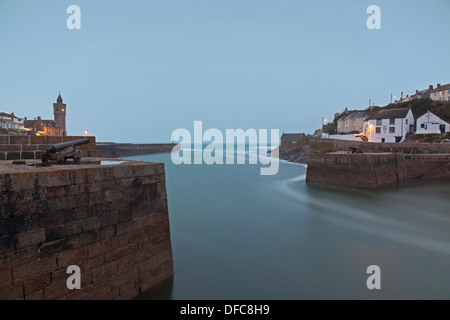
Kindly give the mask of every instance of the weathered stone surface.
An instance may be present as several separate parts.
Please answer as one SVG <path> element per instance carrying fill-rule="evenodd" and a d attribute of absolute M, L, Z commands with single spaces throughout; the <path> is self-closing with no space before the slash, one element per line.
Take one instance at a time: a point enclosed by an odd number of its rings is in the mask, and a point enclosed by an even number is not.
<path fill-rule="evenodd" d="M 315 153 L 309 155 L 309 160 L 306 179 L 306 183 L 324 184 L 371 189 L 376 189 L 391 185 L 399 184 L 406 180 L 403 174 L 399 174 L 399 170 L 403 170 L 404 163 L 402 158 L 393 153 L 357 154 L 353 154 L 344 152 L 334 152 L 330 153 Z"/>
<path fill-rule="evenodd" d="M 163 165 L 139 162 L 128 162 L 112 166 L 88 165 L 70 165 L 34 168 L 8 168 L 0 173 L 0 186 L 3 190 L 0 202 L 0 298 L 33 300 L 48 299 L 129 299 L 173 275 L 173 266 Z M 82 271 L 82 289 L 73 291 L 66 288 L 66 270 L 69 265 L 79 265 Z"/>
<path fill-rule="evenodd" d="M 15 135 L 11 135 L 9 139 L 9 144 L 14 145 L 19 145 L 28 144 L 30 143 L 30 139 L 29 136 Z"/>
<path fill-rule="evenodd" d="M 21 145 L 16 145 L 4 144 L 0 144 L 0 151 L 10 152 L 13 151 L 21 151 Z"/>
<path fill-rule="evenodd" d="M 46 232 L 45 228 L 40 228 L 42 229 L 38 229 L 20 233 L 16 235 L 16 249 L 20 249 L 26 247 L 36 245 L 38 245 L 46 241 Z"/>

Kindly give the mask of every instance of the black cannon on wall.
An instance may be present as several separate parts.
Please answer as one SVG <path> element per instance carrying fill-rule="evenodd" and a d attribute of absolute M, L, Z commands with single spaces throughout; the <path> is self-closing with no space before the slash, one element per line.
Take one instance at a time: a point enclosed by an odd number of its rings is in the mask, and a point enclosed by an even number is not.
<path fill-rule="evenodd" d="M 45 155 L 44 153 L 41 160 L 44 164 L 48 164 L 49 160 L 56 160 L 57 163 L 60 164 L 64 163 L 66 160 L 72 158 L 76 164 L 81 161 L 81 151 L 77 150 L 77 146 L 87 144 L 91 141 L 87 138 L 77 140 L 54 144 L 49 146 Z"/>

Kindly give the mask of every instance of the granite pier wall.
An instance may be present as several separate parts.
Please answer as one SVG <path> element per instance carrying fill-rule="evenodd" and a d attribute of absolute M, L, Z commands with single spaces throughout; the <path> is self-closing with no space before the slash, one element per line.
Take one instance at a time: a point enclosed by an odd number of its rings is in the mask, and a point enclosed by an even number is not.
<path fill-rule="evenodd" d="M 164 164 L 129 161 L 123 163 L 111 165 L 85 164 L 78 165 L 74 164 L 46 167 L 38 167 L 3 164 L 0 171 L 0 299 L 35 299 L 39 300 L 66 299 L 131 299 L 174 276 L 164 168 Z M 66 283 L 71 274 L 67 274 L 67 267 L 77 265 L 81 271 L 81 289 L 69 289 Z M 48 144 L 49 140 L 32 144 Z M 37 137 L 22 137 L 31 140 Z"/>
<path fill-rule="evenodd" d="M 356 154 L 335 152 L 329 153 L 313 153 L 309 155 L 306 182 L 308 183 L 372 189 L 376 189 L 398 184 L 406 181 L 406 178 L 402 154 L 389 153 L 367 154 Z"/>

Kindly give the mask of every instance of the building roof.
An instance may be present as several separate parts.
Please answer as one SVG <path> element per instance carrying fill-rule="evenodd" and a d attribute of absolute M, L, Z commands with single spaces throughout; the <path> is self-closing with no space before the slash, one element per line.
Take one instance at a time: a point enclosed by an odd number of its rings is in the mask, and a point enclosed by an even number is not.
<path fill-rule="evenodd" d="M 3 117 L 18 118 L 13 114 L 9 114 L 4 112 L 0 112 L 0 116 Z"/>
<path fill-rule="evenodd" d="M 433 92 L 438 92 L 446 89 L 450 89 L 450 84 L 445 84 L 447 85 L 442 85 L 430 91 Z"/>
<path fill-rule="evenodd" d="M 59 94 L 57 98 L 57 103 L 62 104 L 63 102 L 63 100 L 60 94 Z"/>
<path fill-rule="evenodd" d="M 367 117 L 367 113 L 366 115 L 365 111 L 356 111 L 358 112 L 353 112 L 338 119 L 338 121 L 350 119 L 355 118 L 365 118 Z"/>
<path fill-rule="evenodd" d="M 25 120 L 24 123 L 24 127 L 27 128 L 32 128 L 36 123 L 37 122 L 42 122 L 45 126 L 50 127 L 57 127 L 57 125 L 55 121 L 53 120 Z"/>
<path fill-rule="evenodd" d="M 441 118 L 432 112 L 428 110 L 428 111 L 417 119 L 418 120 L 425 117 L 429 114 L 433 115 L 434 116 L 440 120 L 444 122 L 447 122 L 445 121 Z"/>
<path fill-rule="evenodd" d="M 280 137 L 282 138 L 293 139 L 303 137 L 305 136 L 304 133 L 282 133 L 284 134 Z"/>
<path fill-rule="evenodd" d="M 393 109 L 382 109 L 377 112 L 365 120 L 381 119 L 402 118 L 406 118 L 407 115 L 410 110 L 410 108 L 397 108 Z"/>

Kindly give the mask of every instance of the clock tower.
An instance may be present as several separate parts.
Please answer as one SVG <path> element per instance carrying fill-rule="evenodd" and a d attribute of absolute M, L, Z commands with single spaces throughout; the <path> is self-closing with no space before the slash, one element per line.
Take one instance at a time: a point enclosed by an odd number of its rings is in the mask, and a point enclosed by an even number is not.
<path fill-rule="evenodd" d="M 60 94 L 59 95 L 57 99 L 57 102 L 53 104 L 54 112 L 54 120 L 56 123 L 60 128 L 62 132 L 60 133 L 64 136 L 68 135 L 67 134 L 66 127 L 66 104 L 63 103 L 63 100 Z"/>

